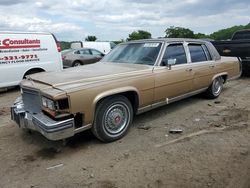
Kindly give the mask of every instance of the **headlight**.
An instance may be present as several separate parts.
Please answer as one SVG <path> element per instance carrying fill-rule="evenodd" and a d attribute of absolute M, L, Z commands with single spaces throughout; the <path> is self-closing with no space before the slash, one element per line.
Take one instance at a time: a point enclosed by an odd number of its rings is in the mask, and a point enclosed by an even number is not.
<path fill-rule="evenodd" d="M 43 107 L 47 108 L 54 111 L 57 109 L 57 103 L 52 100 L 45 97 L 42 97 L 42 103 Z"/>
<path fill-rule="evenodd" d="M 68 98 L 60 99 L 56 101 L 53 100 L 46 97 L 42 96 L 42 102 L 43 112 L 44 112 L 50 115 L 55 118 L 59 118 L 64 117 L 69 115 L 69 105 Z"/>

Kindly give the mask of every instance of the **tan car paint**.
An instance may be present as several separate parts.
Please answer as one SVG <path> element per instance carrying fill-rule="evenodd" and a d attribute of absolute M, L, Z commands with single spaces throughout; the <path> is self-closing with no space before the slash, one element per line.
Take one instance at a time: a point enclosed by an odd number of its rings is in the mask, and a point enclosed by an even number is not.
<path fill-rule="evenodd" d="M 208 85 L 210 85 L 212 79 L 215 74 L 217 73 L 215 67 L 215 62 L 213 61 L 207 61 L 209 62 L 191 63 L 190 69 L 192 69 L 191 73 L 192 72 L 194 76 L 193 85 L 193 90 L 199 90 L 197 89 L 207 88 Z"/>
<path fill-rule="evenodd" d="M 172 66 L 171 70 L 170 70 L 166 67 L 161 66 L 163 67 L 156 68 L 154 69 L 155 79 L 155 93 L 154 102 L 164 101 L 168 98 L 170 98 L 190 92 L 191 90 L 193 76 L 191 72 L 190 71 L 186 71 L 190 65 L 185 64 L 187 65 L 178 65 Z"/>
<path fill-rule="evenodd" d="M 153 97 L 154 80 L 152 75 L 152 71 L 148 72 L 150 73 L 143 75 L 145 76 L 137 76 L 136 79 L 129 78 L 124 78 L 120 80 L 116 80 L 116 82 L 108 82 L 104 84 L 99 85 L 96 87 L 89 88 L 84 91 L 77 91 L 70 94 L 71 102 L 71 106 L 75 106 L 73 107 L 71 112 L 74 113 L 79 112 L 79 111 L 84 113 L 86 123 L 92 123 L 94 117 L 94 113 L 96 105 L 97 102 L 105 97 L 124 92 L 131 91 L 137 93 L 139 100 L 139 106 L 144 106 L 148 105 L 152 103 Z M 83 101 L 80 104 L 79 101 Z M 85 107 L 87 106 L 88 108 Z"/>
<path fill-rule="evenodd" d="M 217 76 L 224 75 L 228 78 L 239 76 L 240 70 L 237 58 L 223 58 L 219 60 L 203 63 L 190 63 L 183 65 L 174 65 L 171 69 L 161 66 L 154 66 L 114 63 L 98 63 L 81 67 L 73 68 L 62 73 L 48 74 L 39 74 L 30 76 L 30 80 L 23 81 L 21 86 L 33 89 L 40 90 L 42 94 L 47 96 L 55 100 L 66 97 L 68 97 L 70 105 L 69 110 L 71 114 L 81 113 L 84 114 L 84 125 L 89 125 L 93 123 L 97 103 L 104 98 L 113 95 L 126 92 L 134 92 L 138 98 L 138 110 L 134 113 L 139 113 L 153 108 L 159 104 L 166 104 L 177 99 L 179 95 L 182 98 L 202 89 L 207 89 L 212 82 Z"/>

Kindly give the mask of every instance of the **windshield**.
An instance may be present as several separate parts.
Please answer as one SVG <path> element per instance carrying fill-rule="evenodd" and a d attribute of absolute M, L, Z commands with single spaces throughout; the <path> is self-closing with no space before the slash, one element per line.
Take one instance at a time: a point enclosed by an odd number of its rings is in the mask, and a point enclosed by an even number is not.
<path fill-rule="evenodd" d="M 141 43 L 127 43 L 119 45 L 113 49 L 110 53 L 105 56 L 101 61 L 104 62 L 122 63 L 137 64 L 154 65 L 159 53 L 162 44 L 158 42 L 145 42 Z"/>

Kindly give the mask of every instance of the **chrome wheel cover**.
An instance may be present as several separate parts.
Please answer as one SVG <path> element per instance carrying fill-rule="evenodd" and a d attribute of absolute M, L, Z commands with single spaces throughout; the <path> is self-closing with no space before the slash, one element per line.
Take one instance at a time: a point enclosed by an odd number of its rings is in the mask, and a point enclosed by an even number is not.
<path fill-rule="evenodd" d="M 103 117 L 103 121 L 104 130 L 107 134 L 117 136 L 117 134 L 119 134 L 123 132 L 123 130 L 126 130 L 126 128 L 129 124 L 130 120 L 131 116 L 130 118 L 129 108 L 125 103 L 121 102 L 117 102 L 117 103 L 110 105 L 105 112 L 104 116 Z"/>
<path fill-rule="evenodd" d="M 213 81 L 212 87 L 212 91 L 215 96 L 218 96 L 221 92 L 223 85 L 222 81 L 224 81 L 220 78 L 221 77 L 217 78 Z"/>
<path fill-rule="evenodd" d="M 74 64 L 74 67 L 77 67 L 81 65 L 78 61 L 77 63 Z"/>

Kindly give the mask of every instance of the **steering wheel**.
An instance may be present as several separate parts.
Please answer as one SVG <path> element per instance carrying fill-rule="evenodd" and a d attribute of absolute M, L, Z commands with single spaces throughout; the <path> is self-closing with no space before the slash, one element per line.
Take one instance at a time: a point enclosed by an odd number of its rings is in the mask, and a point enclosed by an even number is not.
<path fill-rule="evenodd" d="M 145 61 L 154 61 L 152 57 L 148 56 L 145 56 L 140 60 Z"/>

